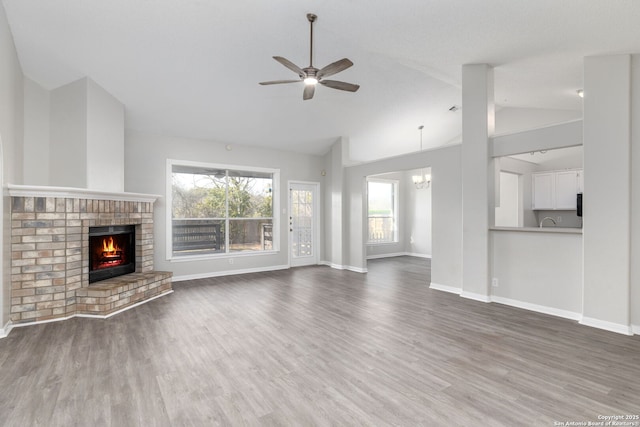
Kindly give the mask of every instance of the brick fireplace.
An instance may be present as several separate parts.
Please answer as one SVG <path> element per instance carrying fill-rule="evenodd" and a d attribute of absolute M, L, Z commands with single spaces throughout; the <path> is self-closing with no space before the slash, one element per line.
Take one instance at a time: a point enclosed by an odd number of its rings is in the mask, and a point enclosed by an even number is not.
<path fill-rule="evenodd" d="M 153 270 L 153 205 L 157 196 L 129 193 L 110 193 L 70 188 L 18 186 L 11 185 L 8 190 L 11 197 L 11 274 L 11 322 L 17 324 L 62 319 L 74 316 L 105 317 L 149 300 L 172 292 L 171 273 Z M 129 274 L 89 283 L 90 269 L 89 232 L 92 227 L 131 226 L 135 231 L 135 271 Z"/>

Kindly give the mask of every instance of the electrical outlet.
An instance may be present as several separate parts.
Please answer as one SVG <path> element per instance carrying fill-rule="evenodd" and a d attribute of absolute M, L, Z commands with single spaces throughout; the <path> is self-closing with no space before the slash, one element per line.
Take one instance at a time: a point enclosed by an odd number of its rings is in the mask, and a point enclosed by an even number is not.
<path fill-rule="evenodd" d="M 499 283 L 498 278 L 492 278 L 492 287 L 497 287 L 495 288 L 499 287 Z"/>
<path fill-rule="evenodd" d="M 234 260 L 233 258 L 229 258 L 228 260 L 229 264 L 234 264 Z"/>
<path fill-rule="evenodd" d="M 557 216 L 556 221 L 558 222 L 556 223 L 561 223 L 562 221 L 562 216 Z"/>

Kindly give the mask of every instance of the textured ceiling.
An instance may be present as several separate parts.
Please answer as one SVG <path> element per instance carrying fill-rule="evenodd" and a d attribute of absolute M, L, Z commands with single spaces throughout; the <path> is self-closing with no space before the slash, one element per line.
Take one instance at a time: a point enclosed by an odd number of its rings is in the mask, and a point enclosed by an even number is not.
<path fill-rule="evenodd" d="M 450 113 L 448 108 L 461 103 L 461 65 L 471 63 L 489 63 L 495 67 L 496 103 L 501 107 L 515 107 L 581 110 L 581 102 L 574 92 L 582 86 L 583 56 L 640 52 L 640 0 L 405 0 L 401 1 L 325 0 L 321 2 L 309 0 L 99 0 L 3 0 L 24 74 L 50 90 L 87 75 L 125 104 L 128 129 L 321 154 L 340 136 L 350 138 L 353 160 L 365 161 L 415 151 L 419 148 L 418 125 L 424 125 L 424 149 L 460 140 L 462 112 Z M 308 12 L 316 13 L 314 65 L 319 67 L 348 56 L 356 65 L 332 78 L 362 85 L 356 94 L 319 87 L 313 100 L 302 102 L 302 84 L 259 86 L 258 81 L 296 78 L 294 74 L 270 57 L 281 55 L 302 67 L 308 65 Z"/>

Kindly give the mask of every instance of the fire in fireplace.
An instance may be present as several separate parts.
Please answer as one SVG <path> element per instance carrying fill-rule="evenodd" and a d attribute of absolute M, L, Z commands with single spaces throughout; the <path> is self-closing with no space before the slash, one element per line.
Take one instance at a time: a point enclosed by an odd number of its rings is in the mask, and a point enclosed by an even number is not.
<path fill-rule="evenodd" d="M 135 226 L 116 226 L 90 227 L 89 232 L 89 283 L 91 283 L 126 274 L 131 273 L 135 271 Z"/>

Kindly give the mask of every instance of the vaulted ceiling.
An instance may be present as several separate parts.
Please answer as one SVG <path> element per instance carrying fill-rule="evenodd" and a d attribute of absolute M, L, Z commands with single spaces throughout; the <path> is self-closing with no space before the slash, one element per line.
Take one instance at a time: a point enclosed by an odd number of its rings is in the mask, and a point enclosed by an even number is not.
<path fill-rule="evenodd" d="M 126 128 L 144 131 L 317 154 L 323 154 L 338 137 L 349 137 L 353 160 L 366 161 L 418 150 L 420 142 L 417 127 L 424 124 L 423 141 L 425 150 L 460 140 L 461 112 L 449 112 L 449 107 L 461 104 L 461 65 L 486 62 L 494 66 L 497 106 L 566 110 L 581 110 L 581 102 L 575 91 L 582 87 L 583 56 L 640 52 L 640 2 L 636 0 L 407 0 L 399 1 L 329 0 L 215 0 L 3 0 L 24 74 L 49 90 L 87 75 L 126 105 Z M 313 100 L 302 101 L 302 84 L 259 86 L 258 81 L 296 78 L 292 72 L 271 58 L 275 55 L 283 56 L 302 67 L 308 65 L 308 12 L 316 13 L 314 64 L 320 67 L 347 56 L 356 65 L 331 78 L 361 84 L 359 92 L 352 93 L 319 87 Z"/>

